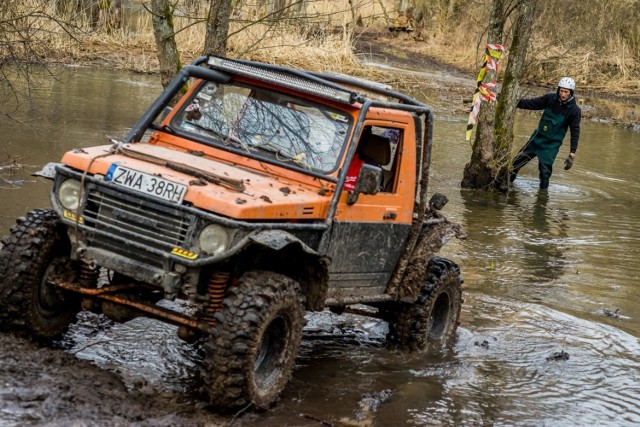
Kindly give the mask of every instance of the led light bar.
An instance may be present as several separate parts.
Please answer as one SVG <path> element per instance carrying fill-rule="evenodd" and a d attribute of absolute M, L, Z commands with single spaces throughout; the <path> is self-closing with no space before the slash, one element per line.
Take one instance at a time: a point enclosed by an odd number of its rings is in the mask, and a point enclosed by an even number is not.
<path fill-rule="evenodd" d="M 220 70 L 226 71 L 293 89 L 305 92 L 313 95 L 347 104 L 353 104 L 356 99 L 356 94 L 345 89 L 341 89 L 327 85 L 320 82 L 273 70 L 227 59 L 218 57 L 210 56 L 208 59 L 208 65 Z"/>

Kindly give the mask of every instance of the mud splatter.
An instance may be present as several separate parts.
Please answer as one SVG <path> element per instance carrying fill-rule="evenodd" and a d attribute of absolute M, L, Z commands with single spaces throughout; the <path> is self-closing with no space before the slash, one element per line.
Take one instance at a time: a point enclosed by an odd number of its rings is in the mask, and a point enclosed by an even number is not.
<path fill-rule="evenodd" d="M 551 355 L 546 358 L 547 361 L 564 361 L 569 360 L 570 357 L 568 353 L 563 350 L 559 352 L 555 352 Z"/>
<path fill-rule="evenodd" d="M 606 309 L 603 309 L 603 312 L 606 316 L 614 318 L 619 318 L 620 316 L 620 310 L 618 307 L 616 310 L 612 310 L 608 309 L 604 308 Z"/>
<path fill-rule="evenodd" d="M 279 189 L 283 194 L 288 195 L 292 192 L 291 191 L 288 187 L 283 187 Z"/>

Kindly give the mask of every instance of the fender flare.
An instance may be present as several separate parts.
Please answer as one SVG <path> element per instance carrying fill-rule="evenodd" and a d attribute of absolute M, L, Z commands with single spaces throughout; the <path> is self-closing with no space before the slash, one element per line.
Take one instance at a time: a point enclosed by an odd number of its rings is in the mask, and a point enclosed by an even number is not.
<path fill-rule="evenodd" d="M 298 282 L 306 301 L 305 305 L 308 310 L 317 311 L 322 310 L 327 296 L 329 275 L 328 268 L 330 261 L 328 257 L 321 255 L 297 237 L 283 230 L 263 230 L 248 235 L 246 241 L 239 253 L 240 261 L 244 266 L 278 272 L 287 275 Z"/>

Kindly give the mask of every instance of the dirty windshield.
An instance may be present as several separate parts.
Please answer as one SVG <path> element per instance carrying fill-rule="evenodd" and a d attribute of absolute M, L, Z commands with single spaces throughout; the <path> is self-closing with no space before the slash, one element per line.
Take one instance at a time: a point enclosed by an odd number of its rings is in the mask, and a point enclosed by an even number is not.
<path fill-rule="evenodd" d="M 212 82 L 204 82 L 200 87 L 197 93 L 185 104 L 172 121 L 172 126 L 182 131 L 210 139 L 213 143 L 228 145 L 260 157 L 267 157 L 276 162 L 291 163 L 314 171 L 329 172 L 335 170 L 351 125 L 351 119 L 341 111 L 283 94 L 258 88 L 239 85 L 222 85 Z"/>

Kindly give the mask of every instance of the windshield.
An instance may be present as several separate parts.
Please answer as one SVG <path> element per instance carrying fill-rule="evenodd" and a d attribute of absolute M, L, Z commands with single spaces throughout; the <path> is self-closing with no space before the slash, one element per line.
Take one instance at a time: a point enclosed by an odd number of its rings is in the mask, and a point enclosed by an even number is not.
<path fill-rule="evenodd" d="M 268 90 L 237 85 L 221 85 L 211 82 L 204 82 L 190 102 L 179 111 L 172 121 L 172 126 L 186 132 L 210 138 L 216 143 L 222 143 L 261 156 L 268 156 L 278 162 L 287 163 L 291 162 L 303 167 L 323 172 L 330 172 L 336 169 L 351 123 L 350 117 L 338 110 Z"/>

